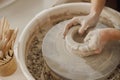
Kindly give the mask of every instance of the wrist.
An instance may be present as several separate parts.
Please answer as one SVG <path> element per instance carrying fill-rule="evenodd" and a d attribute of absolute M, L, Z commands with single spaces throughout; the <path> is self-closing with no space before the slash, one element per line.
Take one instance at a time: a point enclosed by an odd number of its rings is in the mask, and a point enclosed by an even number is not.
<path fill-rule="evenodd" d="M 102 40 L 100 41 L 108 42 L 110 39 L 110 35 L 108 30 L 106 29 L 101 29 L 100 36 L 101 34 L 101 38 Z"/>
<path fill-rule="evenodd" d="M 98 16 L 100 15 L 102 10 L 104 7 L 106 0 L 91 0 L 91 4 L 92 2 L 90 13 L 91 13 Z"/>
<path fill-rule="evenodd" d="M 91 13 L 86 17 L 89 17 L 90 21 L 90 23 L 93 25 L 91 26 L 95 26 L 97 23 L 99 19 L 99 15 L 95 14 L 96 13 Z"/>
<path fill-rule="evenodd" d="M 107 41 L 120 40 L 120 31 L 116 29 L 112 28 L 106 28 L 102 30 L 102 34 Z"/>
<path fill-rule="evenodd" d="M 91 16 L 95 18 L 99 18 L 100 14 L 95 11 L 90 11 L 89 16 Z"/>

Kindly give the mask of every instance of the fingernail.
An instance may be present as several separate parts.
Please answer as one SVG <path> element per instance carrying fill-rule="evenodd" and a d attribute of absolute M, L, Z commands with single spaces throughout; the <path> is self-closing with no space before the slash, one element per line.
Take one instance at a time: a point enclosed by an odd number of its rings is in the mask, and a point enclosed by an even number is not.
<path fill-rule="evenodd" d="M 84 34 L 82 33 L 84 32 L 79 30 L 78 33 L 80 34 Z"/>

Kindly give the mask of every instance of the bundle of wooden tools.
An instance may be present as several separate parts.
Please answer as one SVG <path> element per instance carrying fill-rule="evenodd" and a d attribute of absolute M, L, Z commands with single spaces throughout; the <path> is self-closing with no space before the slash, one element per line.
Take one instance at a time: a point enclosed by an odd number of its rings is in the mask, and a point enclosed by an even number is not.
<path fill-rule="evenodd" d="M 6 18 L 3 17 L 0 21 L 0 65 L 2 65 L 6 63 L 13 57 L 14 51 L 13 52 L 14 45 L 18 31 L 17 27 L 15 30 L 10 28 L 10 25 Z"/>

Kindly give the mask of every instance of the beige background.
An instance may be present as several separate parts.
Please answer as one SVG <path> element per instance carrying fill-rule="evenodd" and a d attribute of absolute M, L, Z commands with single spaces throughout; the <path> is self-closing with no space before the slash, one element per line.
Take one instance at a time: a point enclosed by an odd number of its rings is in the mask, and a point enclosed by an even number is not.
<path fill-rule="evenodd" d="M 56 0 L 16 0 L 15 2 L 5 7 L 0 9 L 0 18 L 3 16 L 5 16 L 9 21 L 11 25 L 11 27 L 15 28 L 18 27 L 19 29 L 19 33 L 17 39 L 16 43 L 17 42 L 20 35 L 23 30 L 29 21 L 38 13 L 44 9 L 51 7 Z M 12 75 L 7 77 L 0 77 L 0 80 L 27 80 L 24 76 L 19 67 L 18 65 L 18 68 L 16 72 Z"/>

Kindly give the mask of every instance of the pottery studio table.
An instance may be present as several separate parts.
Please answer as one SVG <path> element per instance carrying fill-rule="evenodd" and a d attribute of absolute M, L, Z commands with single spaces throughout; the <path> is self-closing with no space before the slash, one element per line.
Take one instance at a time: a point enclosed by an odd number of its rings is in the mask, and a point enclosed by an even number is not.
<path fill-rule="evenodd" d="M 19 28 L 19 32 L 17 38 L 16 44 L 17 44 L 19 37 L 21 34 L 23 30 L 27 24 L 36 14 L 45 9 L 51 7 L 56 0 L 16 0 L 16 1 L 9 5 L 0 9 L 0 19 L 3 15 L 4 16 L 7 18 L 11 25 L 11 27 L 15 28 L 17 27 Z M 18 65 L 18 66 L 16 71 L 13 75 L 5 77 L 0 77 L 0 80 L 27 80 L 23 74 L 19 66 L 19 62 Z M 14 54 L 17 55 L 17 53 Z"/>

